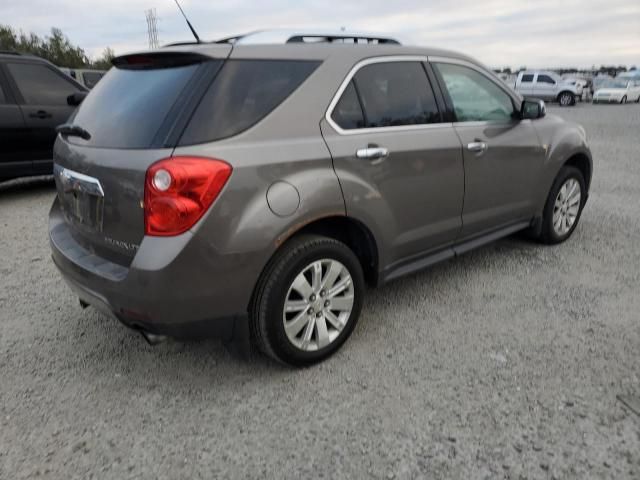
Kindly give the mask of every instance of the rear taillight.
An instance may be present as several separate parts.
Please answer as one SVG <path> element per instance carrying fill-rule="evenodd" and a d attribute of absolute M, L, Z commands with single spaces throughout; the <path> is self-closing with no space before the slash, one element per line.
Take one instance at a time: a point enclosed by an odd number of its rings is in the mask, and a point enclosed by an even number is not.
<path fill-rule="evenodd" d="M 144 198 L 145 234 L 152 236 L 173 236 L 183 233 L 192 227 L 208 209 L 217 197 L 231 174 L 233 168 L 224 161 L 209 158 L 177 156 L 158 161 L 148 168 L 146 175 Z"/>

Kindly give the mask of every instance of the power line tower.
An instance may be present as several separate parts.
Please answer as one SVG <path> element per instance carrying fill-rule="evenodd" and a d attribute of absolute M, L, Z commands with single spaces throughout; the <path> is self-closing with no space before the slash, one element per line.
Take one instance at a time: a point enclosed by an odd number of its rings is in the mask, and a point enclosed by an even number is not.
<path fill-rule="evenodd" d="M 150 49 L 157 49 L 159 46 L 157 27 L 157 19 L 156 8 L 144 11 L 146 18 L 148 30 L 148 41 Z"/>

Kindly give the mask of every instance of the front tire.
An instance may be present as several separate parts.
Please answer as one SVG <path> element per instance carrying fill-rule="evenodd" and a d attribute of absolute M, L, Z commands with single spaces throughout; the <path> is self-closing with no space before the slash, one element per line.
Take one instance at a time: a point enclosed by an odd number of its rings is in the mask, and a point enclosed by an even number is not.
<path fill-rule="evenodd" d="M 572 106 L 576 104 L 575 96 L 572 92 L 566 91 L 565 92 L 561 92 L 558 97 L 558 101 L 560 105 L 564 107 L 568 106 Z"/>
<path fill-rule="evenodd" d="M 627 96 L 625 96 L 627 95 L 623 96 L 620 102 L 620 104 L 626 104 L 627 102 Z"/>
<path fill-rule="evenodd" d="M 572 234 L 577 226 L 586 200 L 587 192 L 584 176 L 580 170 L 572 166 L 564 166 L 558 174 L 551 188 L 544 208 L 540 240 L 547 244 L 557 244 L 566 241 Z"/>
<path fill-rule="evenodd" d="M 364 289 L 364 278 L 362 268 L 355 254 L 343 243 L 331 238 L 315 235 L 303 235 L 285 244 L 269 263 L 257 285 L 250 314 L 250 323 L 253 338 L 259 349 L 276 360 L 295 366 L 307 366 L 324 360 L 337 351 L 352 333 L 360 314 Z"/>

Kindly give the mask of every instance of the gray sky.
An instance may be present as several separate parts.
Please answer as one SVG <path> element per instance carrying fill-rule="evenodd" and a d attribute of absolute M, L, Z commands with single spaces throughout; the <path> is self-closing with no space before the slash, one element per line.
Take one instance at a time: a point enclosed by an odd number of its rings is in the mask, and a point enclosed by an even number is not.
<path fill-rule="evenodd" d="M 435 46 L 462 51 L 493 67 L 587 66 L 605 64 L 640 65 L 640 0 L 369 0 L 365 2 L 321 0 L 275 0 L 260 2 L 256 0 L 181 0 L 182 5 L 202 39 L 214 39 L 238 33 L 267 28 L 322 28 L 375 31 L 396 34 L 404 43 Z M 103 0 L 99 2 L 83 0 L 0 0 L 0 23 L 44 35 L 53 26 L 60 27 L 71 40 L 93 56 L 98 56 L 105 46 L 111 46 L 118 54 L 147 47 L 146 21 L 144 11 L 149 8 L 157 8 L 160 43 L 191 39 L 190 34 L 172 0 Z"/>

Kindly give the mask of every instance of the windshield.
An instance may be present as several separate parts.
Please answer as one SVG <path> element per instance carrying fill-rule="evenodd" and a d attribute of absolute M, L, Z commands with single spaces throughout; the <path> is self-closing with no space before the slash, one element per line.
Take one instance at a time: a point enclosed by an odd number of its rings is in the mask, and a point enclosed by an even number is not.
<path fill-rule="evenodd" d="M 628 80 L 606 80 L 608 81 L 604 81 L 601 85 L 601 88 L 611 88 L 626 89 L 628 84 Z"/>

